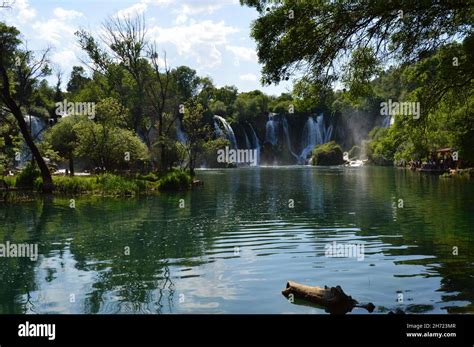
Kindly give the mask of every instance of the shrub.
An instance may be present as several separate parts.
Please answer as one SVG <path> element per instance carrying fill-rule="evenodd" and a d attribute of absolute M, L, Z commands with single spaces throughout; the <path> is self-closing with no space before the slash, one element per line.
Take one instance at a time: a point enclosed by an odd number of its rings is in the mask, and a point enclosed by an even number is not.
<path fill-rule="evenodd" d="M 89 177 L 77 177 L 61 176 L 53 177 L 53 181 L 55 185 L 55 189 L 57 192 L 69 194 L 78 194 L 87 192 L 91 192 L 95 191 L 97 187 L 95 183 L 95 178 Z"/>
<path fill-rule="evenodd" d="M 330 165 L 339 165 L 344 164 L 343 153 L 341 148 L 336 142 L 332 141 L 318 146 L 313 149 L 312 156 L 312 164 L 315 165 L 329 166 Z"/>
<path fill-rule="evenodd" d="M 159 178 L 156 174 L 152 173 L 147 173 L 149 174 L 143 175 L 138 174 L 134 177 L 139 180 L 143 180 L 151 182 L 156 182 L 160 179 Z"/>
<path fill-rule="evenodd" d="M 14 176 L 5 176 L 1 178 L 0 179 L 1 180 L 3 180 L 8 188 L 15 187 L 16 185 L 16 177 Z"/>
<path fill-rule="evenodd" d="M 22 169 L 22 170 L 17 177 L 16 182 L 16 187 L 28 188 L 32 188 L 35 187 L 35 180 L 41 176 L 41 174 L 39 170 L 34 163 L 30 162 Z"/>
<path fill-rule="evenodd" d="M 139 187 L 137 183 L 126 178 L 119 176 L 111 174 L 104 174 L 96 177 L 96 182 L 98 185 L 100 190 L 107 195 L 133 195 L 139 191 Z"/>
<path fill-rule="evenodd" d="M 159 191 L 179 191 L 188 189 L 192 183 L 192 179 L 189 173 L 183 170 L 175 170 L 167 174 L 160 180 L 159 185 Z"/>

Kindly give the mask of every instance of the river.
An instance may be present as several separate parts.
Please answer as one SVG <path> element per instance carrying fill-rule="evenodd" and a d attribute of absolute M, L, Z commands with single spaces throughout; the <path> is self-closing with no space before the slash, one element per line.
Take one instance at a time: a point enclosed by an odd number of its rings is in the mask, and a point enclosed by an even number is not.
<path fill-rule="evenodd" d="M 38 259 L 8 257 L 0 258 L 0 313 L 325 313 L 324 308 L 288 302 L 281 293 L 288 279 L 310 285 L 341 285 L 345 292 L 361 302 L 374 302 L 376 313 L 386 313 L 397 308 L 416 313 L 474 313 L 474 184 L 469 180 L 439 178 L 399 169 L 378 167 L 348 168 L 294 167 L 245 168 L 222 170 L 199 170 L 197 174 L 205 185 L 190 192 L 126 199 L 91 197 L 76 197 L 72 209 L 70 197 L 48 197 L 30 202 L 0 205 L 0 242 L 38 244 Z M 358 254 L 328 255 L 328 250 L 337 245 L 358 247 Z M 365 313 L 362 309 L 354 309 L 352 314 Z"/>

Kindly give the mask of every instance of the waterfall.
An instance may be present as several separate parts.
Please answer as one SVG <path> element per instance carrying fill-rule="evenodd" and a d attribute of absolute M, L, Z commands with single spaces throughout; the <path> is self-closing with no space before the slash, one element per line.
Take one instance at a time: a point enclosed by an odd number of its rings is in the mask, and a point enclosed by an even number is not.
<path fill-rule="evenodd" d="M 278 143 L 277 128 L 278 130 L 278 122 L 275 118 L 276 114 L 272 113 L 270 113 L 268 117 L 268 120 L 266 124 L 266 129 L 265 142 L 269 142 L 270 143 L 274 146 Z"/>
<path fill-rule="evenodd" d="M 331 139 L 333 131 L 333 125 L 331 124 L 327 127 L 325 127 L 323 114 L 320 114 L 315 120 L 313 116 L 308 117 L 303 130 L 302 139 L 302 151 L 299 157 L 300 162 L 305 163 L 308 156 L 316 145 L 318 145 L 329 142 Z"/>
<path fill-rule="evenodd" d="M 289 152 L 298 160 L 299 159 L 298 155 L 293 152 L 292 147 L 290 135 L 289 130 L 288 122 L 286 116 L 283 116 L 282 121 L 283 128 L 284 132 L 284 136 L 286 141 Z"/>
<path fill-rule="evenodd" d="M 26 122 L 31 135 L 34 141 L 35 140 L 42 140 L 43 137 L 42 134 L 43 131 L 46 130 L 46 123 L 41 119 L 35 116 L 27 115 L 24 118 Z"/>
<path fill-rule="evenodd" d="M 187 142 L 187 136 L 185 132 L 184 132 L 182 128 L 181 121 L 178 116 L 175 121 L 176 133 L 177 138 L 179 142 L 183 144 Z"/>
<path fill-rule="evenodd" d="M 305 162 L 308 156 L 316 145 L 322 143 L 322 135 L 320 131 L 315 122 L 313 117 L 308 117 L 303 130 L 302 139 L 302 151 L 300 155 L 300 161 Z"/>
<path fill-rule="evenodd" d="M 252 133 L 252 149 L 256 149 L 257 151 L 257 165 L 260 165 L 260 155 L 261 149 L 260 142 L 252 125 L 252 124 L 249 123 L 250 129 Z"/>
<path fill-rule="evenodd" d="M 247 132 L 244 126 L 243 129 L 245 144 L 245 148 L 248 149 L 252 149 L 252 147 L 250 143 L 249 138 L 247 134 Z"/>
<path fill-rule="evenodd" d="M 234 132 L 232 128 L 229 124 L 224 118 L 217 115 L 215 115 L 214 118 L 214 125 L 218 136 L 226 136 L 229 140 L 231 144 L 231 148 L 234 149 L 238 149 L 236 138 Z M 217 123 L 216 120 L 220 122 L 223 126 L 224 128 L 224 132 L 222 132 L 222 130 Z"/>
<path fill-rule="evenodd" d="M 28 115 L 24 116 L 26 124 L 35 143 L 43 139 L 43 131 L 45 131 L 47 127 L 47 123 L 43 120 L 35 116 Z M 25 141 L 23 141 L 20 151 L 20 160 L 19 162 L 20 166 L 24 165 L 28 161 L 32 160 L 32 155 L 28 146 L 27 146 Z"/>
<path fill-rule="evenodd" d="M 385 115 L 382 121 L 382 128 L 387 128 L 394 124 L 395 119 L 394 118 L 394 117 L 390 115 Z"/>
<path fill-rule="evenodd" d="M 281 116 L 277 118 L 275 113 L 269 113 L 268 120 L 266 124 L 266 129 L 265 142 L 271 143 L 274 146 L 278 144 L 278 136 L 280 133 L 280 129 L 284 130 L 283 131 L 283 135 L 284 139 L 283 139 L 286 143 L 289 151 L 298 161 L 299 157 L 293 152 L 289 130 L 288 122 L 286 116 Z"/>

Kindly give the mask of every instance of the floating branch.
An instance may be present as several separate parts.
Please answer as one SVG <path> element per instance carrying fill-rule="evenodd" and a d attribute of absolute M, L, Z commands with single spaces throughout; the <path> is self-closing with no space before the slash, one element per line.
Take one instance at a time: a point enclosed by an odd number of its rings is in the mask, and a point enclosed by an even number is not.
<path fill-rule="evenodd" d="M 350 296 L 346 295 L 340 286 L 332 287 L 309 286 L 297 283 L 292 281 L 288 281 L 286 287 L 282 292 L 283 296 L 289 298 L 291 294 L 295 298 L 306 300 L 326 308 L 326 311 L 332 314 L 344 314 L 351 311 L 355 307 L 365 308 L 369 312 L 373 312 L 375 307 L 372 303 L 364 304 L 360 304 Z"/>

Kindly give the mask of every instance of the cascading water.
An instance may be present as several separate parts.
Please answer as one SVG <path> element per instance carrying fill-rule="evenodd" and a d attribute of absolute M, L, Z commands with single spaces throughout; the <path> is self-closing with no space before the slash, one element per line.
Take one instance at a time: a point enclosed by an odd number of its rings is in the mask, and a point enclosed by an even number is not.
<path fill-rule="evenodd" d="M 183 144 L 187 142 L 187 136 L 185 132 L 184 132 L 182 128 L 181 121 L 179 118 L 176 118 L 175 123 L 176 131 L 176 135 L 179 142 Z"/>
<path fill-rule="evenodd" d="M 302 137 L 302 151 L 300 155 L 300 161 L 305 162 L 308 156 L 316 145 L 322 143 L 322 135 L 320 131 L 315 122 L 313 117 L 308 117 L 307 121 L 304 127 Z"/>
<path fill-rule="evenodd" d="M 229 140 L 231 144 L 231 148 L 234 149 L 238 149 L 236 138 L 234 132 L 232 128 L 229 124 L 224 118 L 217 115 L 215 115 L 214 118 L 214 125 L 218 136 L 226 136 Z M 224 132 L 222 132 L 222 130 L 219 126 L 216 121 L 220 122 L 224 128 Z"/>
<path fill-rule="evenodd" d="M 261 149 L 260 142 L 252 125 L 252 124 L 249 123 L 249 125 L 252 135 L 252 149 L 256 149 L 257 151 L 257 165 L 260 165 L 260 157 Z"/>
<path fill-rule="evenodd" d="M 394 122 L 394 117 L 390 115 L 385 115 L 382 121 L 382 128 L 387 128 L 391 126 Z"/>
<path fill-rule="evenodd" d="M 298 160 L 299 159 L 298 155 L 293 152 L 292 149 L 291 141 L 290 136 L 288 122 L 286 117 L 284 116 L 282 119 L 282 124 L 284 132 L 284 136 L 286 141 L 289 152 Z"/>
<path fill-rule="evenodd" d="M 39 141 L 43 139 L 43 133 L 45 129 L 46 131 L 47 126 L 46 122 L 36 116 L 26 115 L 24 118 L 28 128 L 32 137 L 35 142 Z M 20 153 L 20 160 L 19 162 L 20 166 L 31 160 L 32 156 L 29 147 L 23 142 Z"/>
<path fill-rule="evenodd" d="M 292 147 L 287 118 L 284 116 L 277 118 L 275 113 L 269 113 L 268 120 L 266 124 L 266 129 L 265 142 L 271 143 L 274 146 L 278 144 L 278 140 L 281 128 L 283 131 L 283 137 L 289 151 L 296 159 L 300 158 L 292 151 Z"/>
<path fill-rule="evenodd" d="M 268 120 L 266 124 L 266 127 L 265 142 L 271 143 L 274 147 L 278 142 L 277 130 L 278 128 L 278 120 L 274 119 L 276 114 L 272 113 L 270 113 L 268 117 Z"/>
<path fill-rule="evenodd" d="M 245 143 L 245 148 L 248 149 L 252 149 L 251 142 L 250 144 L 249 138 L 247 134 L 247 132 L 244 126 L 243 130 Z"/>
<path fill-rule="evenodd" d="M 333 129 L 333 125 L 331 124 L 327 127 L 325 127 L 323 114 L 321 114 L 315 120 L 313 116 L 309 117 L 308 118 L 303 130 L 302 139 L 302 151 L 299 157 L 299 162 L 305 163 L 308 156 L 316 145 L 318 145 L 329 142 L 331 140 Z"/>
<path fill-rule="evenodd" d="M 45 122 L 41 119 L 35 116 L 26 115 L 24 118 L 26 122 L 31 135 L 34 141 L 43 139 L 42 133 L 46 128 L 46 122 Z"/>

